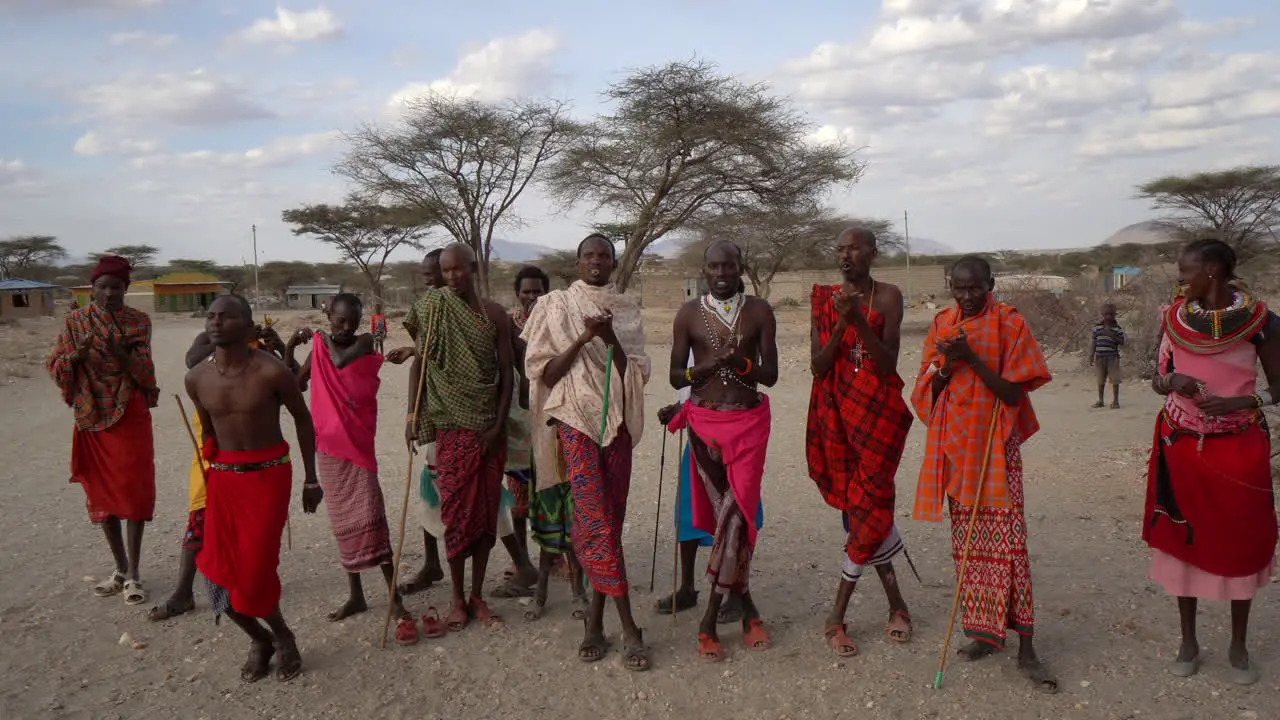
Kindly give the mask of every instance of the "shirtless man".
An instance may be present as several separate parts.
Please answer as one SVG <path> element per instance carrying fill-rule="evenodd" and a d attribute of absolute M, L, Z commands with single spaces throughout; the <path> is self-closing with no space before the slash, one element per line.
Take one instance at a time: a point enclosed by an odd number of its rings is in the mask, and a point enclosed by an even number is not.
<path fill-rule="evenodd" d="M 695 527 L 715 535 L 706 575 L 712 586 L 711 597 L 699 628 L 698 656 L 707 662 L 724 660 L 725 652 L 717 633 L 717 617 L 726 594 L 741 597 L 744 645 L 751 650 L 765 650 L 772 644 L 749 591 L 750 565 L 759 531 L 756 521 L 771 421 L 768 398 L 757 390 L 759 385 L 774 386 L 778 373 L 775 315 L 767 301 L 738 292 L 743 271 L 740 248 L 729 242 L 715 242 L 704 252 L 704 274 L 711 293 L 684 305 L 674 320 L 669 382 L 677 389 L 692 387 L 690 400 L 663 420 L 671 432 L 687 426 L 692 453 L 690 475 Z M 695 364 L 687 364 L 691 349 Z"/>
<path fill-rule="evenodd" d="M 251 307 L 243 297 L 225 294 L 209 307 L 205 330 L 215 349 L 212 356 L 189 371 L 184 383 L 202 424 L 204 456 L 209 462 L 204 547 L 196 563 L 210 583 L 215 614 L 225 613 L 251 638 L 251 650 L 240 676 L 249 683 L 267 676 L 271 657 L 278 653 L 277 680 L 289 681 L 301 673 L 302 663 L 293 633 L 285 622 L 279 606 L 281 587 L 277 571 L 282 533 L 287 520 L 292 474 L 288 445 L 281 434 L 279 411 L 282 405 L 293 415 L 305 476 L 301 499 L 305 514 L 315 512 L 323 496 L 315 471 L 315 434 L 310 414 L 294 376 L 277 357 L 249 345 L 255 334 Z"/>

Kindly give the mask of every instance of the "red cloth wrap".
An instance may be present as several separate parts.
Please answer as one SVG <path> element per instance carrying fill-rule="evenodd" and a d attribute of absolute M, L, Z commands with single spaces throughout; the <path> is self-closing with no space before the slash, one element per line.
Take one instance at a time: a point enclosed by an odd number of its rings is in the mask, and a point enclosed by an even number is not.
<path fill-rule="evenodd" d="M 121 279 L 126 285 L 130 284 L 131 276 L 131 265 L 126 258 L 114 255 L 105 255 L 100 257 L 90 276 L 90 284 L 94 283 L 100 276 L 109 275 Z"/>
<path fill-rule="evenodd" d="M 230 592 L 231 608 L 240 614 L 260 618 L 268 617 L 278 606 L 282 594 L 278 570 L 282 536 L 288 517 L 292 480 L 292 465 L 287 462 L 258 471 L 236 472 L 214 468 L 209 469 L 203 550 L 197 558 L 197 567 L 208 580 Z M 290 446 L 284 442 L 271 447 L 246 451 L 220 451 L 211 437 L 205 448 L 205 453 L 212 463 L 229 465 L 262 463 L 288 456 Z"/>
<path fill-rule="evenodd" d="M 1264 424 L 1254 423 L 1240 432 L 1204 436 L 1202 448 L 1200 436 L 1176 431 L 1162 411 L 1157 421 L 1149 467 L 1148 488 L 1144 516 L 1143 539 L 1152 547 L 1204 571 L 1222 577 L 1254 576 L 1269 566 L 1276 552 L 1277 524 L 1269 461 L 1270 442 Z"/>
<path fill-rule="evenodd" d="M 156 497 L 153 430 L 147 401 L 141 390 L 133 390 L 122 418 L 104 430 L 86 431 L 76 428 L 73 432 L 70 482 L 81 484 L 86 494 L 86 508 L 92 522 L 100 523 L 110 517 L 136 521 L 149 521 L 153 519 Z"/>

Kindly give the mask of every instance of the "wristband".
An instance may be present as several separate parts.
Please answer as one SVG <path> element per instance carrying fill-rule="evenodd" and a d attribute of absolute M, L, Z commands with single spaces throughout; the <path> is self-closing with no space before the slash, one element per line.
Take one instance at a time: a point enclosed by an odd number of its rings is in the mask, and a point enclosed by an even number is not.
<path fill-rule="evenodd" d="M 754 366 L 752 359 L 748 357 L 744 359 L 746 363 L 746 367 L 742 370 L 736 371 L 738 375 L 745 376 L 749 374 L 752 370 Z"/>
<path fill-rule="evenodd" d="M 1260 408 L 1266 405 L 1272 405 L 1276 403 L 1270 391 L 1264 389 L 1255 394 L 1254 396 L 1257 402 L 1258 407 Z"/>
<path fill-rule="evenodd" d="M 692 368 L 685 368 L 685 378 L 687 382 L 691 384 L 693 383 L 692 372 Z"/>

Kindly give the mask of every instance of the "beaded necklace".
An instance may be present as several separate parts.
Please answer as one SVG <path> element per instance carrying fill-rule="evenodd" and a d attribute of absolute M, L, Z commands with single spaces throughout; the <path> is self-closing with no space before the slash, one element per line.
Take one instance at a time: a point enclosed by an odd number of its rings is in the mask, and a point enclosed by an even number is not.
<path fill-rule="evenodd" d="M 710 301 L 715 299 L 706 295 L 700 305 L 700 312 L 712 354 L 716 354 L 725 347 L 737 346 L 741 321 L 742 296 L 738 294 L 731 306 L 729 301 L 715 301 L 729 307 L 725 314 L 732 310 L 729 322 L 720 312 L 721 308 L 715 306 Z M 743 381 L 736 372 L 727 367 L 721 367 L 716 370 L 714 375 L 727 385 L 732 381 L 748 389 L 754 389 L 754 386 Z M 714 315 L 720 326 L 728 331 L 728 338 L 722 338 L 721 331 L 710 319 Z"/>
<path fill-rule="evenodd" d="M 853 373 L 859 373 L 863 367 L 864 361 L 870 354 L 866 351 L 860 334 L 854 346 L 850 350 L 849 358 L 853 365 Z M 834 305 L 839 298 L 843 297 L 843 286 L 833 294 L 832 299 Z M 875 295 L 876 283 L 873 278 L 868 296 L 873 299 Z M 837 316 L 840 314 L 837 309 Z"/>
<path fill-rule="evenodd" d="M 1200 300 L 1191 300 L 1184 303 L 1184 318 L 1188 326 L 1199 332 L 1210 335 L 1216 340 L 1224 336 L 1224 323 L 1227 327 L 1225 334 L 1229 334 L 1240 327 L 1251 317 L 1253 306 L 1252 298 L 1246 293 L 1239 290 L 1233 290 L 1232 302 L 1227 308 L 1211 309 L 1204 307 Z"/>

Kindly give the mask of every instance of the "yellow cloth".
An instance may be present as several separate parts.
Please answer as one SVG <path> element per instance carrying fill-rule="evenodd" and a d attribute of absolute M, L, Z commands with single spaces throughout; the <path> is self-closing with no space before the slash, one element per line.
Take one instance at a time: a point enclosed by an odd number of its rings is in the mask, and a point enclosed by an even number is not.
<path fill-rule="evenodd" d="M 193 459 L 189 474 L 189 513 L 202 509 L 206 506 L 206 484 L 204 472 L 210 465 L 203 461 L 200 455 L 193 453 Z M 192 425 L 196 438 L 202 438 L 202 428 L 198 414 L 193 412 Z"/>

